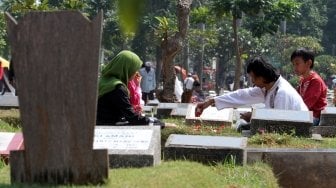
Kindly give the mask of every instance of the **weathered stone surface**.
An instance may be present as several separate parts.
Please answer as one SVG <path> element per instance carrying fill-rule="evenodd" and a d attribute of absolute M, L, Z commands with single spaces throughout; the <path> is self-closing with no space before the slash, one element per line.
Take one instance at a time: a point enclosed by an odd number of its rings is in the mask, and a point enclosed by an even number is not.
<path fill-rule="evenodd" d="M 323 126 L 319 125 L 321 126 L 316 126 L 312 127 L 312 133 L 315 134 L 319 134 L 324 137 L 332 137 L 336 136 L 336 126 Z"/>
<path fill-rule="evenodd" d="M 306 111 L 281 110 L 271 109 L 254 109 L 252 113 L 251 122 L 251 133 L 254 134 L 261 130 L 268 132 L 286 133 L 290 134 L 294 131 L 296 135 L 301 136 L 305 136 L 309 137 L 311 134 L 310 129 L 312 126 L 313 119 L 312 112 Z"/>
<path fill-rule="evenodd" d="M 274 174 L 278 177 L 279 183 L 281 187 L 286 187 L 299 188 L 303 187 L 316 188 L 325 188 L 334 187 L 336 183 L 336 149 L 292 149 L 280 148 L 276 149 L 264 148 L 247 148 L 247 163 L 250 164 L 255 162 L 260 161 L 268 163 L 272 167 Z"/>
<path fill-rule="evenodd" d="M 100 52 L 102 13 L 99 13 L 95 19 L 91 21 L 76 11 L 59 11 L 57 12 L 28 12 L 18 23 L 10 15 L 6 13 L 9 40 L 12 48 L 12 55 L 19 93 L 20 113 L 22 121 L 25 150 L 12 152 L 10 156 L 11 170 L 11 179 L 12 183 L 18 182 L 23 183 L 76 184 L 96 184 L 104 181 L 108 176 L 108 159 L 107 150 L 92 150 L 94 132 L 97 92 L 98 65 L 100 58 Z"/>
<path fill-rule="evenodd" d="M 320 121 L 319 125 L 322 126 L 335 126 L 336 128 L 336 107 L 326 107 L 325 109 L 321 111 Z"/>
<path fill-rule="evenodd" d="M 195 105 L 189 105 L 186 117 L 186 123 L 192 125 L 196 124 L 209 125 L 213 125 L 222 126 L 222 125 L 230 127 L 232 126 L 233 118 L 233 109 L 231 108 L 223 109 L 219 111 L 218 111 L 216 107 L 209 107 L 205 109 L 200 117 L 195 117 Z"/>
<path fill-rule="evenodd" d="M 159 126 L 96 126 L 95 133 L 94 143 L 93 147 L 96 149 L 108 149 L 109 159 L 109 163 L 111 168 L 128 167 L 139 167 L 154 166 L 160 164 L 161 158 L 161 135 L 160 137 L 161 131 Z"/>
<path fill-rule="evenodd" d="M 173 134 L 169 136 L 169 137 L 165 145 L 164 152 L 164 160 L 188 160 L 201 162 L 207 164 L 213 164 L 224 161 L 234 159 L 237 164 L 245 164 L 246 160 L 246 154 L 245 149 L 247 142 L 247 138 L 237 137 L 210 136 L 190 135 L 181 135 Z"/>

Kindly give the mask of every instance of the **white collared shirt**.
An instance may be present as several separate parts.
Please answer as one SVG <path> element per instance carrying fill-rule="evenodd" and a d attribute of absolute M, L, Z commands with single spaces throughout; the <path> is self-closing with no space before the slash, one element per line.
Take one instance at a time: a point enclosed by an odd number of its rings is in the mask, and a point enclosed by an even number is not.
<path fill-rule="evenodd" d="M 261 103 L 265 103 L 265 108 L 270 108 L 288 110 L 294 110 L 309 111 L 303 100 L 296 90 L 284 79 L 280 76 L 274 84 L 270 90 L 266 91 L 265 88 L 254 87 L 242 89 L 237 90 L 220 96 L 214 97 L 216 108 L 219 110 L 224 108 L 228 108 L 237 107 L 244 105 L 249 105 Z"/>

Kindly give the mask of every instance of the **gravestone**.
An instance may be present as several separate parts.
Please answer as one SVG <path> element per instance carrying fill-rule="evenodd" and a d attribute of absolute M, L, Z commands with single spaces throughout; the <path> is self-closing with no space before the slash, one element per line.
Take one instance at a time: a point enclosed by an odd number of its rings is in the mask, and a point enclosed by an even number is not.
<path fill-rule="evenodd" d="M 336 107 L 326 107 L 325 109 L 321 111 L 320 120 L 320 121 L 319 125 L 322 126 L 335 126 L 336 128 Z"/>
<path fill-rule="evenodd" d="M 225 126 L 230 127 L 232 126 L 233 118 L 233 109 L 231 108 L 226 108 L 218 111 L 216 107 L 209 107 L 205 109 L 204 110 L 200 117 L 195 117 L 195 109 L 196 105 L 189 105 L 187 112 L 186 119 L 186 123 L 190 125 L 200 124 L 204 125 L 208 125 Z"/>
<path fill-rule="evenodd" d="M 5 163 L 9 163 L 8 162 L 10 151 L 15 150 L 20 150 L 24 149 L 22 133 L 3 132 L 0 132 L 0 154 L 3 161 L 4 159 Z"/>
<path fill-rule="evenodd" d="M 0 107 L 3 108 L 18 108 L 19 106 L 18 99 L 19 98 L 11 93 L 5 93 L 4 95 L 0 96 Z"/>
<path fill-rule="evenodd" d="M 91 21 L 77 11 L 58 11 L 56 12 L 28 12 L 18 23 L 10 14 L 6 13 L 9 40 L 12 48 L 12 55 L 19 93 L 20 113 L 25 147 L 23 151 L 11 151 L 10 156 L 11 183 L 70 184 L 99 184 L 108 178 L 108 155 L 106 149 L 96 150 L 92 149 L 93 144 L 97 97 L 98 64 L 100 57 L 100 52 L 102 13 L 100 13 Z"/>
<path fill-rule="evenodd" d="M 154 166 L 160 164 L 161 158 L 161 151 L 160 126 L 96 126 L 95 130 L 94 145 L 93 144 L 94 149 L 108 149 L 109 159 L 109 163 L 111 168 L 118 168 L 122 167 L 126 168 L 131 167 L 139 167 Z"/>
<path fill-rule="evenodd" d="M 290 134 L 294 131 L 295 135 L 308 137 L 312 134 L 310 130 L 312 127 L 313 119 L 312 112 L 308 111 L 281 110 L 275 109 L 255 109 L 252 111 L 251 124 L 251 134 L 253 135 L 260 131 L 272 133 L 273 132 L 280 133 L 285 133 Z"/>
<path fill-rule="evenodd" d="M 213 136 L 189 135 L 183 135 L 171 134 L 168 139 L 165 145 L 164 152 L 164 160 L 188 160 L 200 162 L 206 164 L 213 164 L 220 163 L 224 161 L 228 161 L 234 159 L 236 164 L 240 164 L 242 165 L 246 163 L 246 152 L 247 138 L 241 137 L 235 137 Z"/>
<path fill-rule="evenodd" d="M 179 106 L 176 108 L 172 109 L 171 113 L 169 114 L 173 117 L 181 117 L 185 118 L 187 115 L 188 109 L 190 105 L 194 105 L 192 104 L 185 103 L 181 103 L 180 102 L 181 106 Z"/>
<path fill-rule="evenodd" d="M 320 125 L 318 126 L 313 126 L 311 131 L 313 135 L 314 134 L 319 134 L 324 137 L 335 137 L 336 135 L 336 126 L 328 126 Z"/>
<path fill-rule="evenodd" d="M 180 109 L 187 109 L 189 105 L 188 103 L 159 103 L 157 107 L 157 117 L 159 118 L 170 117 L 172 114 L 173 110 Z"/>

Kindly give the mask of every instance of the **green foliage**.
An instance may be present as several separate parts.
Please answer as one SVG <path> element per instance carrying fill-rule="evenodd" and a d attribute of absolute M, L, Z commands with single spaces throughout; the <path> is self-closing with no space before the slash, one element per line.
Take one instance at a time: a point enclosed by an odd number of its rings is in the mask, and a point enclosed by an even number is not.
<path fill-rule="evenodd" d="M 316 72 L 320 74 L 320 76 L 324 79 L 330 78 L 331 76 L 336 74 L 336 59 L 334 56 L 326 55 L 316 56 L 314 63 L 314 68 L 313 68 Z"/>
<path fill-rule="evenodd" d="M 88 5 L 86 4 L 85 0 L 65 0 L 63 3 L 63 5 L 64 9 L 69 10 L 85 10 L 83 9 L 87 8 Z"/>
<path fill-rule="evenodd" d="M 249 144 L 264 145 L 272 146 L 277 145 L 288 145 L 291 139 L 292 139 L 292 135 L 286 134 L 287 133 L 282 134 L 272 133 L 266 133 L 262 134 L 258 134 L 251 137 L 248 141 Z"/>
<path fill-rule="evenodd" d="M 141 16 L 142 16 L 144 8 L 146 1 L 144 0 L 118 0 L 117 3 L 118 10 L 119 22 L 118 22 L 124 35 L 127 36 L 133 36 L 137 31 Z"/>
<path fill-rule="evenodd" d="M 202 7 L 199 7 L 192 9 L 190 15 L 190 19 L 191 23 L 210 23 L 209 17 L 211 20 L 211 14 L 209 8 L 204 6 L 200 6 Z M 211 21 L 214 22 L 214 20 Z"/>
<path fill-rule="evenodd" d="M 296 19 L 294 20 L 289 20 L 289 22 L 287 22 L 287 32 L 293 34 L 304 36 L 311 36 L 320 40 L 322 39 L 323 33 L 323 28 L 326 24 L 328 19 L 327 16 L 327 3 L 325 3 L 329 0 L 318 0 L 320 1 L 312 0 L 298 0 L 298 1 L 301 5 L 299 11 L 301 15 Z"/>

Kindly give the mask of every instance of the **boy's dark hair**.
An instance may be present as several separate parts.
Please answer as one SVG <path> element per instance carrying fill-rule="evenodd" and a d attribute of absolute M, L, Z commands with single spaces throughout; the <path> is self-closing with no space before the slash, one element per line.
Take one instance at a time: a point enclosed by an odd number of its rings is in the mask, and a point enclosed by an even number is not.
<path fill-rule="evenodd" d="M 247 73 L 253 72 L 253 74 L 257 77 L 262 77 L 265 79 L 265 83 L 269 83 L 275 81 L 279 78 L 279 74 L 277 73 L 275 68 L 270 64 L 267 62 L 266 62 L 264 58 L 260 56 L 256 56 L 258 57 L 254 57 L 248 60 L 247 71 Z"/>
<path fill-rule="evenodd" d="M 303 57 L 301 58 L 305 61 L 311 60 L 312 62 L 311 66 L 310 67 L 311 70 L 314 66 L 314 61 L 315 53 L 311 50 L 307 48 L 300 48 L 296 50 L 292 53 L 291 57 L 291 61 L 293 61 L 294 58 L 299 57 Z"/>

